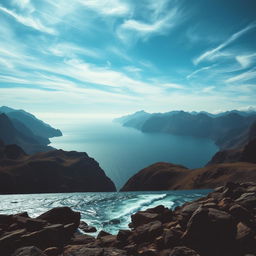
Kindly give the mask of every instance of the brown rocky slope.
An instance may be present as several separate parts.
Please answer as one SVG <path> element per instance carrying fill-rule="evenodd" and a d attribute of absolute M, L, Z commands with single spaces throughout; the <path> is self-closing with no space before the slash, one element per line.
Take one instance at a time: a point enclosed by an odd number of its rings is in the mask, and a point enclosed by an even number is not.
<path fill-rule="evenodd" d="M 8 145 L 6 146 L 2 143 L 0 143 L 0 194 L 27 193 L 49 193 L 72 192 L 106 191 L 116 191 L 114 183 L 108 178 L 95 160 L 84 153 L 73 151 L 54 150 L 30 155 L 25 154 L 23 150 L 18 145 Z"/>
<path fill-rule="evenodd" d="M 161 163 L 156 163 L 140 171 L 128 180 L 121 190 L 122 191 L 139 191 L 166 190 L 189 189 L 193 189 L 214 188 L 223 185 L 227 182 L 244 182 L 256 180 L 256 164 L 252 163 L 244 162 L 226 163 L 211 165 L 202 168 L 190 170 L 185 167 L 168 163 L 160 162 Z"/>
<path fill-rule="evenodd" d="M 232 256 L 248 256 L 256 255 L 256 183 L 229 183 L 225 186 L 220 187 L 206 196 L 195 201 L 186 203 L 173 210 L 168 209 L 161 205 L 147 210 L 138 212 L 131 216 L 130 230 L 120 230 L 117 235 L 111 235 L 101 230 L 97 238 L 79 233 L 75 230 L 79 227 L 80 214 L 66 207 L 52 209 L 36 218 L 31 218 L 25 213 L 14 215 L 0 215 L 1 230 L 0 235 L 0 255 L 9 256 Z"/>

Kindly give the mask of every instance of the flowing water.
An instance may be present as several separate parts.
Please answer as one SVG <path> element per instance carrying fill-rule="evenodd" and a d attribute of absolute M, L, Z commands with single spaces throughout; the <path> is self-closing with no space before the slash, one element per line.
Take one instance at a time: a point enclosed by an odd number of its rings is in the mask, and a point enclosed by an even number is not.
<path fill-rule="evenodd" d="M 176 206 L 181 205 L 185 202 L 194 200 L 207 194 L 210 190 L 194 190 L 192 191 L 172 191 L 150 192 L 132 192 L 94 193 L 70 193 L 48 194 L 11 195 L 0 195 L 0 214 L 12 214 L 27 211 L 31 217 L 35 217 L 54 207 L 65 206 L 70 206 L 73 210 L 81 212 L 81 219 L 91 225 L 95 226 L 99 232 L 102 229 L 116 235 L 119 229 L 127 229 L 130 221 L 130 215 L 140 210 L 144 210 L 161 204 L 173 210 Z"/>

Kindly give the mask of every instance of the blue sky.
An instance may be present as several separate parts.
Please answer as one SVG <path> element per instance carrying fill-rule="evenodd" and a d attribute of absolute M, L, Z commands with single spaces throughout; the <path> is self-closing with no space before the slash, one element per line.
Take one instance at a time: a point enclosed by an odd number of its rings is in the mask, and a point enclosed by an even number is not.
<path fill-rule="evenodd" d="M 256 0 L 157 0 L 71 0 L 0 0 L 0 99 L 2 105 L 25 109 L 34 113 L 57 114 L 81 113 L 90 115 L 123 114 L 143 109 L 150 112 L 167 111 L 181 109 L 190 111 L 197 110 L 217 111 L 231 109 L 242 109 L 251 106 L 256 107 Z"/>

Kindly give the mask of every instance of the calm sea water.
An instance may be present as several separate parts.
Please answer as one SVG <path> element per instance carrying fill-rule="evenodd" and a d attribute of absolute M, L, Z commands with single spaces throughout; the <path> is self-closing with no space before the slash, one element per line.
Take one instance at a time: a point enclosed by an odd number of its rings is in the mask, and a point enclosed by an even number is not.
<path fill-rule="evenodd" d="M 87 152 L 89 155 L 97 160 L 104 171 L 114 182 L 118 189 L 134 174 L 143 168 L 156 162 L 163 161 L 183 165 L 190 168 L 196 168 L 201 167 L 207 163 L 218 149 L 216 145 L 211 140 L 184 136 L 177 136 L 166 134 L 156 134 L 143 133 L 132 128 L 122 127 L 120 124 L 109 121 L 99 122 L 95 121 L 85 121 L 81 122 L 73 121 L 68 124 L 62 123 L 54 125 L 62 130 L 64 136 L 51 139 L 53 147 L 68 150 L 73 150 Z"/>
<path fill-rule="evenodd" d="M 102 229 L 116 235 L 119 229 L 127 229 L 130 221 L 130 215 L 140 210 L 142 210 L 162 204 L 169 208 L 173 208 L 187 201 L 191 201 L 207 194 L 210 190 L 194 190 L 192 191 L 172 191 L 150 192 L 132 192 L 98 193 L 71 193 L 49 194 L 12 195 L 0 195 L 0 214 L 12 214 L 27 211 L 31 217 L 35 217 L 54 207 L 64 206 L 68 206 L 77 211 L 81 212 L 81 218 L 89 224 L 95 226 L 99 232 Z"/>

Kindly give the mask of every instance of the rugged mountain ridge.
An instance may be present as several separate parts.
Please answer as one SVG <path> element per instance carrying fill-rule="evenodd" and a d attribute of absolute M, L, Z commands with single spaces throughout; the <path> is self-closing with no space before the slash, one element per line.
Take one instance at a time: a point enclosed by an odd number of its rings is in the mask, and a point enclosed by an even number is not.
<path fill-rule="evenodd" d="M 22 123 L 16 120 L 12 120 L 5 114 L 0 114 L 0 139 L 6 144 L 16 144 L 20 146 L 27 153 L 31 154 L 37 152 L 52 150 L 53 148 L 47 145 L 51 142 L 46 138 L 36 135 L 28 128 Z"/>
<path fill-rule="evenodd" d="M 108 178 L 95 160 L 89 157 L 86 153 L 82 153 L 73 151 L 54 150 L 46 152 L 43 152 L 32 155 L 27 155 L 18 145 L 7 145 L 6 147 L 2 141 L 0 144 L 0 194 L 33 193 L 50 193 L 73 192 L 110 191 L 116 191 L 114 183 Z"/>
<path fill-rule="evenodd" d="M 3 113 L 7 115 L 11 121 L 14 121 L 14 123 L 18 121 L 21 123 L 35 135 L 38 136 L 45 138 L 49 138 L 58 136 L 62 136 L 62 134 L 60 130 L 52 127 L 48 124 L 40 120 L 30 113 L 27 112 L 23 110 L 17 110 L 9 107 L 3 106 L 1 107 L 0 108 L 0 113 Z"/>
<path fill-rule="evenodd" d="M 215 141 L 216 144 L 222 149 L 232 148 L 234 146 L 233 138 L 240 135 L 243 131 L 247 130 L 256 119 L 256 111 L 250 111 L 244 112 L 235 110 L 222 113 L 216 115 L 205 112 L 192 112 L 192 113 L 181 111 L 173 111 L 165 113 L 156 113 L 150 114 L 143 111 L 139 111 L 132 115 L 125 116 L 115 120 L 124 126 L 131 127 L 141 130 L 143 132 L 159 132 L 168 133 L 176 135 L 200 137 L 209 138 Z"/>
<path fill-rule="evenodd" d="M 234 146 L 230 149 L 222 150 L 216 153 L 209 162 L 208 165 L 219 163 L 230 162 L 235 162 L 240 161 L 247 162 L 256 163 L 256 122 L 254 122 L 250 127 L 240 134 L 231 139 L 231 144 Z"/>

